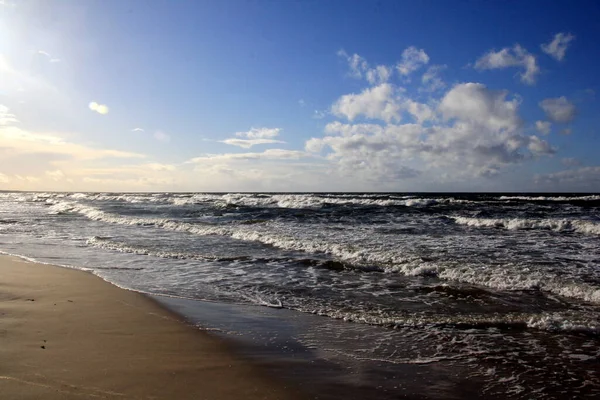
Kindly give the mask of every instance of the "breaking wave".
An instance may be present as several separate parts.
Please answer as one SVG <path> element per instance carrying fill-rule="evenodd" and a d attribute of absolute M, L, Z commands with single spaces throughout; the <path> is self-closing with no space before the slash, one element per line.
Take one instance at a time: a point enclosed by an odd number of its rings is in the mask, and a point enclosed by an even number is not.
<path fill-rule="evenodd" d="M 274 230 L 255 230 L 253 225 L 235 225 L 223 226 L 195 224 L 164 219 L 126 217 L 102 211 L 94 207 L 85 206 L 72 202 L 60 202 L 50 207 L 52 213 L 76 212 L 92 220 L 124 225 L 152 226 L 172 231 L 186 232 L 198 235 L 214 235 L 227 236 L 238 240 L 258 242 L 287 250 L 300 251 L 310 254 L 325 254 L 333 257 L 348 267 L 363 270 L 376 270 L 399 273 L 408 276 L 432 276 L 445 280 L 461 282 L 484 286 L 499 290 L 526 290 L 533 289 L 600 304 L 600 288 L 584 283 L 575 283 L 549 273 L 525 272 L 510 267 L 491 269 L 478 264 L 462 265 L 448 260 L 434 261 L 427 261 L 418 256 L 403 254 L 389 249 L 357 247 L 350 243 L 332 242 L 321 239 L 302 239 L 291 233 L 285 233 Z M 140 254 L 152 254 L 150 249 L 120 247 L 105 240 L 97 238 L 87 241 L 92 245 Z M 472 218 L 466 222 L 481 224 L 471 226 L 497 226 L 495 222 Z M 158 257 L 180 258 L 185 256 L 179 253 L 155 252 Z M 262 224 L 272 228 L 278 228 L 276 224 Z M 191 256 L 199 259 L 208 260 L 205 256 Z"/>
<path fill-rule="evenodd" d="M 557 232 L 574 232 L 587 235 L 600 235 L 600 223 L 588 220 L 554 219 L 533 219 L 511 218 L 485 218 L 463 217 L 450 217 L 458 224 L 474 227 L 501 228 L 512 230 L 539 229 L 556 231 Z"/>

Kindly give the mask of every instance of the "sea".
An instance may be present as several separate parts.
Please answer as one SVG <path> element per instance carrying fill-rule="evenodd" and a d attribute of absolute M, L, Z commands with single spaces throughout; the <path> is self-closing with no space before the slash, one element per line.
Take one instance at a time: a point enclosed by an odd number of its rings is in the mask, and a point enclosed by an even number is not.
<path fill-rule="evenodd" d="M 44 263 L 86 270 L 120 287 L 149 294 L 205 330 L 236 340 L 244 355 L 266 365 L 270 372 L 294 382 L 319 399 L 386 398 L 446 398 L 555 399 L 600 398 L 600 194 L 404 193 L 50 193 L 0 192 L 0 251 Z"/>

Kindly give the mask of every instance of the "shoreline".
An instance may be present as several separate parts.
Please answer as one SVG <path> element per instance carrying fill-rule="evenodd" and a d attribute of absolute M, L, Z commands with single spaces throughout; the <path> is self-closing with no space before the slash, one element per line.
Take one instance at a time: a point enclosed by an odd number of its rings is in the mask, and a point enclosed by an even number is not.
<path fill-rule="evenodd" d="M 118 287 L 87 271 L 31 262 L 15 256 L 0 255 L 0 392 L 12 399 L 66 399 L 88 397 L 112 399 L 121 398 L 236 399 L 297 399 L 306 398 L 296 387 L 269 376 L 260 367 L 236 354 L 231 345 L 224 340 L 192 326 L 185 317 L 167 308 L 151 296 Z"/>

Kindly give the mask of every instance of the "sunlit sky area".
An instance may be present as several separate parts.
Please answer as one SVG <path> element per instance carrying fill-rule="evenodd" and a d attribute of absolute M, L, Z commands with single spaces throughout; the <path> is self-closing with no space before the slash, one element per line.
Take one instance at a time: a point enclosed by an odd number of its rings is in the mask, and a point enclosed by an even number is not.
<path fill-rule="evenodd" d="M 289 1 L 190 1 L 0 0 L 0 190 L 147 191 L 600 191 L 600 73 L 600 1 Z"/>

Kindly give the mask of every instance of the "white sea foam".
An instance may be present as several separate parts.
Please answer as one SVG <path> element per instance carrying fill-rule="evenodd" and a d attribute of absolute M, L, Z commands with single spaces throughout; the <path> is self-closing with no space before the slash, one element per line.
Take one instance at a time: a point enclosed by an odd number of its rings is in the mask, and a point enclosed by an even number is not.
<path fill-rule="evenodd" d="M 532 316 L 527 322 L 527 327 L 554 332 L 581 332 L 591 334 L 600 334 L 600 324 L 597 320 L 583 319 L 580 317 L 558 313 L 547 313 L 549 314 L 544 314 Z"/>
<path fill-rule="evenodd" d="M 51 213 L 75 212 L 81 214 L 92 220 L 125 225 L 152 226 L 172 231 L 186 232 L 198 235 L 216 235 L 227 236 L 238 240 L 259 242 L 287 250 L 299 251 L 315 254 L 328 254 L 341 261 L 360 268 L 364 267 L 377 266 L 391 272 L 396 272 L 411 276 L 419 276 L 436 275 L 441 279 L 474 284 L 501 290 L 515 290 L 538 289 L 566 297 L 575 298 L 594 303 L 600 303 L 600 288 L 583 283 L 571 282 L 549 274 L 536 273 L 508 265 L 495 268 L 484 268 L 480 265 L 458 265 L 449 261 L 443 262 L 425 262 L 420 257 L 396 251 L 378 242 L 355 244 L 351 242 L 344 242 L 338 234 L 331 237 L 315 235 L 311 236 L 302 236 L 299 231 L 290 230 L 288 225 L 273 223 L 263 224 L 259 227 L 244 225 L 206 225 L 175 221 L 167 219 L 127 217 L 105 212 L 94 207 L 82 205 L 75 202 L 61 201 L 51 207 Z M 475 226 L 496 226 L 497 222 L 489 223 L 484 220 L 471 218 L 470 221 L 484 221 L 483 225 Z M 360 240 L 358 231 L 351 234 L 353 240 Z M 568 226 L 577 226 L 570 221 Z"/>
<path fill-rule="evenodd" d="M 559 202 L 572 201 L 600 201 L 600 195 L 589 195 L 587 196 L 535 196 L 537 197 L 529 196 L 502 196 L 498 199 L 503 200 L 509 200 L 532 201 L 555 201 Z"/>
<path fill-rule="evenodd" d="M 560 232 L 574 232 L 589 235 L 600 235 L 600 223 L 588 220 L 556 219 L 534 219 L 512 218 L 485 218 L 463 217 L 452 217 L 456 223 L 472 227 L 484 227 L 503 228 L 511 230 L 530 229 L 539 229 L 550 230 Z"/>

